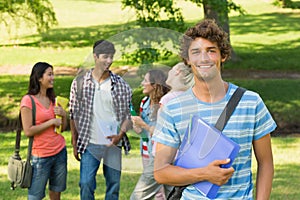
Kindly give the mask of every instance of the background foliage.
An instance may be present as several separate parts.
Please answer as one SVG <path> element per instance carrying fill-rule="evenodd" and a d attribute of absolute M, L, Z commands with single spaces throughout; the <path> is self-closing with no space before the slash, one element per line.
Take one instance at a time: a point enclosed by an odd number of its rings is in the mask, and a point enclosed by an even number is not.
<path fill-rule="evenodd" d="M 49 0 L 0 0 L 0 21 L 8 27 L 13 23 L 14 23 L 18 26 L 22 21 L 27 23 L 30 27 L 35 27 L 38 32 L 42 33 L 50 29 L 52 26 L 57 24 L 57 20 L 52 5 Z"/>

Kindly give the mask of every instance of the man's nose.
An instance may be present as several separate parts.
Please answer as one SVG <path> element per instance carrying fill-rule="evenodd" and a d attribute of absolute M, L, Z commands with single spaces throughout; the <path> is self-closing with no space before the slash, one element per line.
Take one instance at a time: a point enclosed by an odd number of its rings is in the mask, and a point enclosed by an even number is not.
<path fill-rule="evenodd" d="M 110 58 L 110 56 L 107 60 L 107 62 L 112 63 L 113 62 L 113 58 Z"/>
<path fill-rule="evenodd" d="M 210 59 L 207 52 L 205 51 L 206 52 L 201 52 L 200 55 L 201 60 L 204 60 L 205 61 Z"/>

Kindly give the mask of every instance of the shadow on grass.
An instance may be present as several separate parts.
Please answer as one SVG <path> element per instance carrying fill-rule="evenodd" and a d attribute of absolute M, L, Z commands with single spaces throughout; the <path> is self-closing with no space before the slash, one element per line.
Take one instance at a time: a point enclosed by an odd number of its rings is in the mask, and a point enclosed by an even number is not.
<path fill-rule="evenodd" d="M 300 175 L 299 166 L 295 164 L 288 164 L 284 165 L 277 165 L 273 182 L 273 187 L 271 197 L 272 200 L 283 200 L 281 199 L 290 200 L 299 199 L 300 195 L 300 189 L 299 191 L 300 183 Z M 79 199 L 79 188 L 78 184 L 79 180 L 79 170 L 68 170 L 67 190 L 62 193 L 62 199 L 75 200 Z M 14 191 L 10 191 L 10 183 L 7 178 L 7 176 L 2 174 L 0 177 L 0 190 L 2 194 L 0 198 L 9 197 L 9 199 L 14 199 L 25 200 L 27 196 L 27 190 L 22 189 L 18 188 Z M 123 172 L 121 179 L 120 200 L 128 200 L 131 194 L 140 175 L 141 174 L 131 174 Z M 105 189 L 105 184 L 104 179 L 102 174 L 97 174 L 97 186 L 95 195 L 96 199 L 104 199 Z"/>
<path fill-rule="evenodd" d="M 264 44 L 252 42 L 234 45 L 234 48 L 241 59 L 241 62 L 229 63 L 229 68 L 258 69 L 266 69 L 264 70 L 272 69 L 276 65 L 279 70 L 287 66 L 291 70 L 299 70 L 299 67 L 294 63 L 297 63 L 297 55 L 299 55 L 300 49 L 300 43 L 299 39 L 292 40 L 287 42 L 279 43 L 275 40 L 273 44 Z M 299 18 L 300 18 L 299 14 L 290 12 L 292 13 L 268 13 L 260 15 L 248 15 L 230 18 L 231 35 L 245 35 L 253 33 L 256 34 L 260 34 L 270 36 L 274 36 L 278 35 L 278 37 L 283 34 L 298 32 L 300 29 Z M 256 62 L 263 60 L 267 61 L 264 64 Z M 284 63 L 284 66 L 280 66 L 280 63 Z M 242 60 L 247 60 L 246 64 Z"/>
<path fill-rule="evenodd" d="M 19 109 L 20 103 L 23 96 L 27 93 L 27 89 L 29 80 L 29 76 L 19 76 L 21 75 L 15 76 L 6 75 L 1 77 L 0 96 L 1 105 L 0 110 L 0 131 L 3 132 L 12 131 L 16 129 Z M 56 76 L 55 79 L 55 83 L 54 87 L 56 95 L 62 96 L 68 98 L 69 98 L 69 94 L 71 83 L 74 77 L 70 76 Z"/>
<path fill-rule="evenodd" d="M 285 0 L 285 5 L 283 5 L 283 8 L 300 9 L 300 2 L 299 1 L 297 2 L 290 0 L 286 1 L 288 0 Z"/>
<path fill-rule="evenodd" d="M 0 98 L 0 105 L 1 103 L 0 112 L 0 131 L 10 131 L 15 130 L 17 124 L 18 112 L 20 103 L 22 96 L 26 93 L 27 89 L 28 81 L 28 77 L 22 76 L 1 76 Z"/>
<path fill-rule="evenodd" d="M 85 27 L 60 28 L 55 28 L 50 30 L 46 33 L 39 35 L 28 35 L 21 38 L 29 41 L 33 41 L 30 39 L 35 38 L 36 42 L 31 42 L 20 44 L 20 46 L 37 47 L 52 47 L 56 48 L 73 47 L 91 47 L 96 40 L 108 38 L 115 35 L 120 33 L 120 32 L 128 30 L 134 27 L 134 23 L 127 23 L 125 24 L 101 25 Z M 4 46 L 13 46 L 14 44 L 9 45 Z"/>
<path fill-rule="evenodd" d="M 280 70 L 283 67 L 281 63 L 284 63 L 285 70 L 299 70 L 298 64 L 298 57 L 300 50 L 300 43 L 298 38 L 287 42 L 279 43 L 275 42 L 269 45 L 265 44 L 251 42 L 242 44 L 237 44 L 233 47 L 240 58 L 241 62 L 230 62 L 225 66 L 229 68 L 248 69 L 262 69 L 266 70 L 275 68 Z M 129 22 L 129 23 L 105 25 L 101 25 L 85 27 L 59 28 L 53 29 L 41 35 L 31 35 L 21 38 L 31 42 L 32 38 L 36 38 L 32 42 L 20 44 L 20 46 L 37 47 L 52 47 L 56 48 L 73 47 L 79 48 L 82 47 L 91 47 L 94 41 L 103 38 L 109 38 L 126 31 L 136 28 L 135 22 Z M 298 13 L 289 12 L 291 13 L 268 13 L 257 15 L 248 15 L 231 17 L 230 20 L 231 35 L 246 35 L 250 33 L 260 34 L 272 36 L 299 32 L 300 28 L 300 23 L 298 22 L 300 17 Z M 194 25 L 195 22 L 185 22 L 189 26 Z M 256 63 L 262 60 L 268 61 L 264 63 Z M 103 2 L 99 0 L 98 2 Z M 12 46 L 16 44 L 11 44 Z"/>
<path fill-rule="evenodd" d="M 289 13 L 267 13 L 259 15 L 248 15 L 233 17 L 230 18 L 230 27 L 232 31 L 231 34 L 238 35 L 244 35 L 249 33 L 264 34 L 270 35 L 270 36 L 279 34 L 292 32 L 299 31 L 300 27 L 299 20 L 299 14 L 291 12 Z"/>
<path fill-rule="evenodd" d="M 296 40 L 291 40 L 287 42 L 277 43 L 270 45 L 263 44 L 259 43 L 250 42 L 239 45 L 235 45 L 234 48 L 238 53 L 240 60 L 234 62 L 230 61 L 224 66 L 228 69 L 242 69 L 247 70 L 251 69 L 262 70 L 273 70 L 276 65 L 275 70 L 282 70 L 299 71 L 298 59 L 297 55 L 299 55 L 300 51 L 300 43 L 299 39 L 294 39 Z M 259 63 L 263 61 L 265 63 Z"/>
<path fill-rule="evenodd" d="M 287 164 L 285 165 L 277 165 L 276 167 L 275 176 L 273 181 L 273 185 L 271 199 L 278 200 L 284 199 L 287 200 L 291 200 L 300 199 L 300 189 L 299 191 L 300 185 L 300 169 L 298 164 Z"/>
<path fill-rule="evenodd" d="M 67 186 L 67 190 L 62 193 L 61 200 L 80 200 L 80 191 L 78 183 L 79 181 L 79 170 L 68 170 Z M 10 183 L 6 175 L 0 174 L 0 188 L 1 194 L 0 199 L 14 199 L 23 200 L 27 199 L 27 190 L 25 189 L 16 188 L 14 191 L 10 189 Z M 141 174 L 131 174 L 123 172 L 121 177 L 120 200 L 128 200 L 131 194 L 140 175 Z M 106 188 L 104 178 L 102 174 L 97 174 L 97 187 L 95 191 L 95 199 L 104 199 L 105 195 L 105 190 Z M 46 189 L 46 199 L 50 199 L 48 197 L 48 192 Z"/>

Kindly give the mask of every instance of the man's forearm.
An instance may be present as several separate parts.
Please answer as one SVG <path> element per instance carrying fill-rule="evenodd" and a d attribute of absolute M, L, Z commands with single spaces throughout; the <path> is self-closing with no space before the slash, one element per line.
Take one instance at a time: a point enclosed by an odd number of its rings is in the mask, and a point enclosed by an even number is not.
<path fill-rule="evenodd" d="M 131 120 L 127 119 L 125 119 L 121 124 L 119 134 L 122 138 L 123 136 L 128 130 L 132 128 L 132 124 Z"/>
<path fill-rule="evenodd" d="M 70 120 L 70 124 L 71 134 L 72 138 L 71 136 L 71 142 L 73 147 L 77 145 L 78 134 L 75 124 L 74 120 Z"/>

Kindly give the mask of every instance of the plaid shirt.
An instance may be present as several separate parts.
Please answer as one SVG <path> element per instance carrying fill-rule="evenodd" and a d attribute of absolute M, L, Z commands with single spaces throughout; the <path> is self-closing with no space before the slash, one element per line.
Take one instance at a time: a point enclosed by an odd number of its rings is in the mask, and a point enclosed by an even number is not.
<path fill-rule="evenodd" d="M 71 120 L 74 120 L 78 134 L 77 146 L 77 150 L 80 154 L 84 152 L 89 142 L 91 135 L 90 129 L 93 111 L 93 104 L 95 89 L 95 85 L 93 81 L 92 74 L 93 69 L 88 71 L 81 77 L 75 78 L 72 83 L 71 88 L 69 105 L 70 117 Z M 111 86 L 111 93 L 113 102 L 113 106 L 118 122 L 121 122 L 122 130 L 126 132 L 129 128 L 129 126 L 122 127 L 123 123 L 127 118 L 130 122 L 130 105 L 132 94 L 131 88 L 120 76 L 110 72 Z M 82 91 L 78 91 L 78 86 L 77 82 L 80 78 L 82 79 L 80 84 L 82 84 Z"/>

